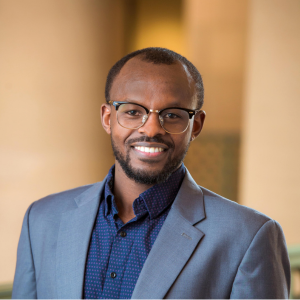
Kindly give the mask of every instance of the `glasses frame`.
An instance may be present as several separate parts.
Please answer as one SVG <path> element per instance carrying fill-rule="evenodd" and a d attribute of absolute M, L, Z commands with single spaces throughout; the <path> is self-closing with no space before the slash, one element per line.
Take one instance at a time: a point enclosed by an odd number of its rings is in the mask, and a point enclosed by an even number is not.
<path fill-rule="evenodd" d="M 119 107 L 123 104 L 130 104 L 137 105 L 145 109 L 147 118 L 145 118 L 145 119 L 141 125 L 135 128 L 132 128 L 126 127 L 119 123 L 118 117 L 117 115 L 117 120 L 120 126 L 127 129 L 138 129 L 142 127 L 146 122 L 148 118 L 150 113 L 157 113 L 159 116 L 159 121 L 161 126 L 167 133 L 174 134 L 180 134 L 185 132 L 188 128 L 190 123 L 188 121 L 188 124 L 184 131 L 177 133 L 172 133 L 166 130 L 163 126 L 163 121 L 161 120 L 161 116 L 160 114 L 164 111 L 170 109 L 180 109 L 185 111 L 188 112 L 189 120 L 197 113 L 201 111 L 202 110 L 195 110 L 178 107 L 171 107 L 165 108 L 161 110 L 157 110 L 149 109 L 140 104 L 134 103 L 135 102 L 117 101 L 112 101 L 112 100 L 108 102 L 108 103 L 114 106 L 118 114 L 118 111 Z"/>

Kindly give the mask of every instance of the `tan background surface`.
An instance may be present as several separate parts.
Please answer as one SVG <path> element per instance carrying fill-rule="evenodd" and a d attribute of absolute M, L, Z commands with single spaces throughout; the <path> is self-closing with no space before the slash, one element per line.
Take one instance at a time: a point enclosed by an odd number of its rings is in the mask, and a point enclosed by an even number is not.
<path fill-rule="evenodd" d="M 240 186 L 240 195 L 241 203 L 254 208 L 276 219 L 282 226 L 286 236 L 288 244 L 300 244 L 300 220 L 299 216 L 300 208 L 300 131 L 300 17 L 300 1 L 294 0 L 288 1 L 256 0 L 251 2 L 248 38 L 246 84 L 243 112 L 242 151 Z"/>

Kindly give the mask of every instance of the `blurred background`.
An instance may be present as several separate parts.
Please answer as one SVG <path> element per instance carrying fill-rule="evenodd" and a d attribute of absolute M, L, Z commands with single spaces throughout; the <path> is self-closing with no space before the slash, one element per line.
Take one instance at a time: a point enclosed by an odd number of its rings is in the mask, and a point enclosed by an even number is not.
<path fill-rule="evenodd" d="M 193 142 L 185 160 L 186 165 L 198 183 L 228 198 L 258 210 L 277 220 L 283 227 L 294 268 L 293 290 L 300 295 L 297 272 L 300 268 L 300 203 L 300 5 L 300 0 L 71 0 L 0 0 L 0 288 L 9 286 L 13 280 L 17 246 L 24 214 L 30 203 L 49 194 L 102 180 L 114 161 L 108 136 L 101 127 L 99 112 L 100 106 L 104 101 L 104 88 L 107 72 L 116 61 L 129 52 L 149 46 L 167 47 L 187 57 L 202 73 L 205 89 L 204 111 L 208 114 L 202 135 Z"/>

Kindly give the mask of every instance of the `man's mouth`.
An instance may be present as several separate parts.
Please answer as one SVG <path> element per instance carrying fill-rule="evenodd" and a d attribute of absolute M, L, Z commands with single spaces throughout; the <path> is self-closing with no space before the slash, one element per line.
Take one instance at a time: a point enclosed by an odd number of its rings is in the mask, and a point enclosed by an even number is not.
<path fill-rule="evenodd" d="M 128 142 L 127 142 L 134 151 L 137 158 L 143 161 L 146 157 L 147 159 L 151 159 L 151 163 L 153 163 L 155 157 L 162 159 L 166 157 L 166 153 L 173 147 L 172 143 L 164 141 L 160 138 L 151 138 L 146 139 L 145 136 L 143 139 L 139 138 L 139 139 L 132 140 L 128 140 Z"/>
<path fill-rule="evenodd" d="M 154 153 L 163 152 L 164 150 L 163 148 L 157 147 L 152 147 L 138 146 L 133 147 L 139 151 L 146 153 Z"/>

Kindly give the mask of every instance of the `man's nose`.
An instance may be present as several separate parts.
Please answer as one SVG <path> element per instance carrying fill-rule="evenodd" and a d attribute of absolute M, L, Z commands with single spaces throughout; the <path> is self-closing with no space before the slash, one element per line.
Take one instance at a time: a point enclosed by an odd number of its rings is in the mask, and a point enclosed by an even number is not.
<path fill-rule="evenodd" d="M 143 126 L 138 129 L 139 133 L 142 133 L 148 136 L 149 137 L 153 137 L 159 134 L 161 135 L 165 135 L 166 133 L 166 132 L 162 127 L 159 120 L 159 116 L 158 113 L 154 112 L 150 112 L 148 115 L 148 117 Z"/>

